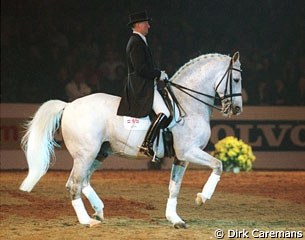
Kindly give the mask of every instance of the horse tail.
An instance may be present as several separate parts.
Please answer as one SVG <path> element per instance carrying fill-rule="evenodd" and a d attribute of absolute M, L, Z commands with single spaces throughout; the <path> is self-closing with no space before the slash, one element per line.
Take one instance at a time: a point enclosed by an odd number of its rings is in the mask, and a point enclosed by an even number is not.
<path fill-rule="evenodd" d="M 50 161 L 51 155 L 55 162 L 55 158 L 54 147 L 59 145 L 54 141 L 54 135 L 60 126 L 60 122 L 62 114 L 67 103 L 59 100 L 51 100 L 46 102 L 39 108 L 35 114 L 34 118 L 26 124 L 26 132 L 21 141 L 21 145 L 26 157 L 28 165 L 28 175 L 20 186 L 20 190 L 30 192 L 40 179 L 47 171 L 50 165 Z"/>

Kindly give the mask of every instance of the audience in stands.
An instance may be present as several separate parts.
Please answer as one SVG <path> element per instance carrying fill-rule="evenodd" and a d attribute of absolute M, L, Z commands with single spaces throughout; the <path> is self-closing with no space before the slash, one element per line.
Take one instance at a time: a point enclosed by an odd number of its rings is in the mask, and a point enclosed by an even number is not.
<path fill-rule="evenodd" d="M 123 1 L 119 4 L 96 1 L 96 12 L 94 8 L 71 11 L 67 4 L 59 1 L 54 5 L 45 1 L 39 3 L 28 1 L 18 1 L 18 5 L 12 1 L 6 1 L 1 16 L 1 102 L 35 102 L 39 103 L 51 99 L 72 100 L 90 93 L 103 92 L 120 96 L 127 76 L 126 65 L 124 61 L 126 42 L 128 38 L 129 30 L 126 26 L 128 13 L 127 1 Z M 280 39 L 272 34 L 268 29 L 268 24 L 260 25 L 259 20 L 251 13 L 250 9 L 258 7 L 250 3 L 249 9 L 245 8 L 245 4 L 236 5 L 233 12 L 238 11 L 247 17 L 247 21 L 243 22 L 238 18 L 232 17 L 228 25 L 220 11 L 209 12 L 215 7 L 213 2 L 197 1 L 191 4 L 186 1 L 175 1 L 175 9 L 171 8 L 169 2 L 164 2 L 164 8 L 152 3 L 148 7 L 150 15 L 160 16 L 153 19 L 151 30 L 159 32 L 148 42 L 154 45 L 156 64 L 167 71 L 168 75 L 172 76 L 184 63 L 201 54 L 217 52 L 230 55 L 239 49 L 241 55 L 243 86 L 246 93 L 245 103 L 251 105 L 305 105 L 304 42 L 304 32 L 298 30 L 297 25 L 301 30 L 305 22 L 298 22 L 298 18 L 290 13 L 290 20 L 300 24 L 286 24 L 281 13 L 280 9 L 285 9 L 286 3 L 277 2 L 279 10 L 275 11 L 271 3 L 267 3 L 261 17 L 276 19 L 281 22 L 271 27 L 280 28 L 281 35 Z M 75 7 L 81 8 L 80 1 L 75 1 Z M 195 14 L 200 7 L 205 14 Z M 181 14 L 178 19 L 175 14 L 178 10 Z M 113 12 L 111 6 L 121 10 Z M 260 31 L 251 30 L 261 27 Z M 228 9 L 232 6 L 228 3 Z"/>
<path fill-rule="evenodd" d="M 84 72 L 82 69 L 79 69 L 75 74 L 73 78 L 70 82 L 68 82 L 65 88 L 67 99 L 68 101 L 72 101 L 76 99 L 90 94 L 92 91 L 88 84 L 87 83 Z"/>

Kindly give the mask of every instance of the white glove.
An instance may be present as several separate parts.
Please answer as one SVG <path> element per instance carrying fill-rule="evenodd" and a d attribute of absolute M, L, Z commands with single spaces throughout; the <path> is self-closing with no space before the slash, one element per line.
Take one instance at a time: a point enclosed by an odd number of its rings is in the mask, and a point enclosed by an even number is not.
<path fill-rule="evenodd" d="M 161 71 L 160 80 L 168 80 L 168 75 L 164 72 L 166 71 Z"/>

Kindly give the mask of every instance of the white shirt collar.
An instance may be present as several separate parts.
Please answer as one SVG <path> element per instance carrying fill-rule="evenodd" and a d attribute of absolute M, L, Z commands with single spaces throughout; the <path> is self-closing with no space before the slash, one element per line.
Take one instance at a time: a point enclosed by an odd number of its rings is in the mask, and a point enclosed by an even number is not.
<path fill-rule="evenodd" d="M 147 41 L 145 36 L 139 32 L 135 31 L 133 31 L 134 34 L 138 34 L 143 40 L 148 47 Z"/>

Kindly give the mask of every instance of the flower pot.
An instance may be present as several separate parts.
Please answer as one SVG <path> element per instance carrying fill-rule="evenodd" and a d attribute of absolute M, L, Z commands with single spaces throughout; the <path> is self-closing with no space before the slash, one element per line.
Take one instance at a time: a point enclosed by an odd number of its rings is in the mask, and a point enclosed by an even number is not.
<path fill-rule="evenodd" d="M 240 172 L 240 168 L 238 167 L 234 167 L 233 170 L 233 172 L 237 174 L 238 173 Z"/>

